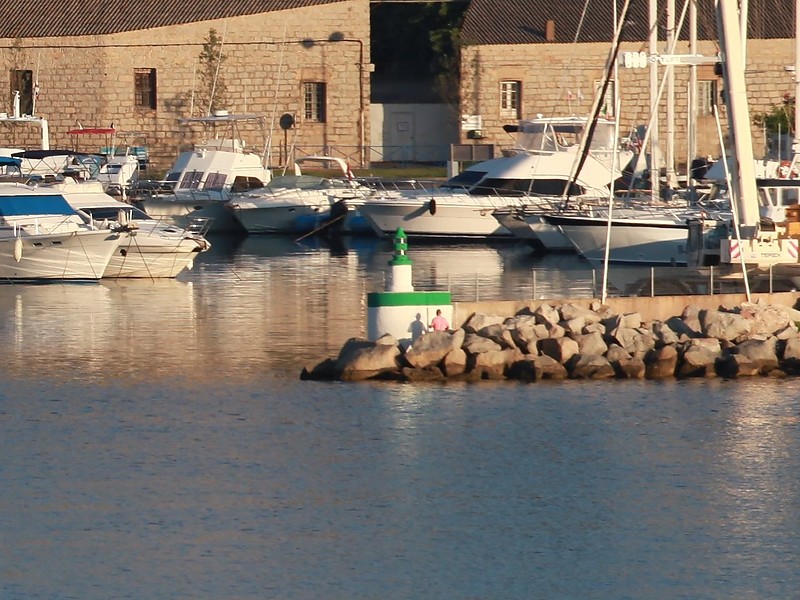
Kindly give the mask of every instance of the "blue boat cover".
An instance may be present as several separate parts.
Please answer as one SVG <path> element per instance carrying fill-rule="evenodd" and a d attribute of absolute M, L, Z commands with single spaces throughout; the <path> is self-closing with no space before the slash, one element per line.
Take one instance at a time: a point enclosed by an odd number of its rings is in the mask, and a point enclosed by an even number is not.
<path fill-rule="evenodd" d="M 4 217 L 30 215 L 70 215 L 76 213 L 62 195 L 56 194 L 29 194 L 27 195 L 0 195 L 0 216 Z"/>
<path fill-rule="evenodd" d="M 15 166 L 17 167 L 21 166 L 22 159 L 3 156 L 0 156 L 0 166 Z"/>

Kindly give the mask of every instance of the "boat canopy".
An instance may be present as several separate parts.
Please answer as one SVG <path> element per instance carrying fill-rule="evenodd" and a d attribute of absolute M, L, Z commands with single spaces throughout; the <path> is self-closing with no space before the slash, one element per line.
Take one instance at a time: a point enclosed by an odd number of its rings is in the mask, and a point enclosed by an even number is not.
<path fill-rule="evenodd" d="M 21 194 L 19 195 L 0 195 L 0 217 L 8 217 L 37 215 L 41 216 L 64 215 L 73 215 L 75 211 L 61 194 Z"/>

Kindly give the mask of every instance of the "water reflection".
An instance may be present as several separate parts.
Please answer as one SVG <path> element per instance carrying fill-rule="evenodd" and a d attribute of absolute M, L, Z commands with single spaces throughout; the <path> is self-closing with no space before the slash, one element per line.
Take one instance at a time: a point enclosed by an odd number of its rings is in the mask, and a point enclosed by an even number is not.
<path fill-rule="evenodd" d="M 178 379 L 189 385 L 204 385 L 212 381 L 243 381 L 265 376 L 295 377 L 305 363 L 335 354 L 349 337 L 365 335 L 366 293 L 384 289 L 394 246 L 391 240 L 354 237 L 334 246 L 320 240 L 267 235 L 246 237 L 214 236 L 211 251 L 198 256 L 194 269 L 171 281 L 115 281 L 84 285 L 16 285 L 0 287 L 0 310 L 5 318 L 0 329 L 0 343 L 11 349 L 6 367 L 21 376 L 56 367 L 71 376 L 107 376 L 135 378 Z M 536 254 L 524 243 L 414 245 L 408 250 L 414 266 L 414 285 L 421 290 L 450 290 L 457 301 L 575 297 L 591 297 L 598 288 L 601 273 L 573 254 Z"/>

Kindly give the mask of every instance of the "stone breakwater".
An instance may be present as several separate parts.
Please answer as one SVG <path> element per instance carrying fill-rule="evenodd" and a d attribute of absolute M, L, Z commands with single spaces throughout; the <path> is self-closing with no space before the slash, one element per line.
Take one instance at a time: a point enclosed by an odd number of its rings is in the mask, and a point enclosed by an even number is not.
<path fill-rule="evenodd" d="M 524 309 L 511 317 L 474 313 L 461 328 L 453 331 L 424 333 L 405 349 L 391 334 L 374 341 L 352 338 L 345 343 L 337 356 L 309 364 L 302 370 L 301 379 L 355 381 L 366 380 L 437 381 L 517 380 L 527 382 L 568 379 L 652 379 L 704 377 L 783 376 L 800 374 L 800 312 L 792 307 L 770 304 L 748 303 L 714 309 L 686 306 L 681 314 L 664 320 L 643 320 L 638 312 L 619 314 L 597 300 L 587 307 L 572 303 L 542 304 L 534 310 Z"/>

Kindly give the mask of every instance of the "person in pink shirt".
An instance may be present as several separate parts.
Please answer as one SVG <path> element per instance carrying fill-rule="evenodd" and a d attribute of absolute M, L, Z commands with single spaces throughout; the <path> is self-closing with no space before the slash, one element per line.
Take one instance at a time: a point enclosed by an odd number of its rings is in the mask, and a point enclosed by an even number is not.
<path fill-rule="evenodd" d="M 441 309 L 436 309 L 436 315 L 431 322 L 430 327 L 433 331 L 446 331 L 450 328 L 448 322 L 444 316 L 443 318 Z"/>

